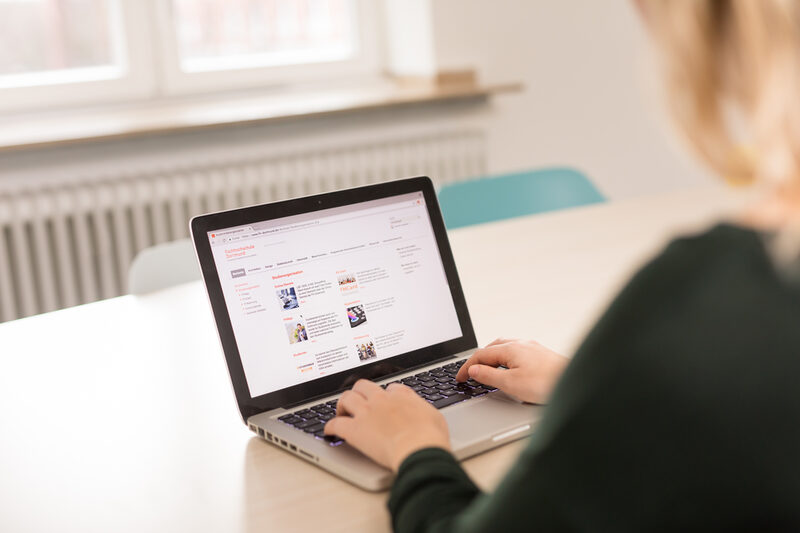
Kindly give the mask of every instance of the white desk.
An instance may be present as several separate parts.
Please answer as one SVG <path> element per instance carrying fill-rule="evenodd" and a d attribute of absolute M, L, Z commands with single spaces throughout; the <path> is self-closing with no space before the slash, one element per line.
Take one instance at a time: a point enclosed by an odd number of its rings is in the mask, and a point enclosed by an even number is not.
<path fill-rule="evenodd" d="M 254 437 L 240 421 L 204 290 L 195 283 L 141 297 L 126 296 L 0 325 L 0 531 L 192 532 L 247 531 L 382 531 L 390 529 L 384 494 L 368 494 Z M 458 230 L 450 237 L 479 341 L 483 344 L 498 336 L 531 337 L 569 354 L 621 283 L 651 253 L 658 249 L 674 230 L 704 224 L 722 210 L 734 208 L 742 199 L 710 189 L 601 205 Z M 481 486 L 490 487 L 501 477 L 525 442 L 514 443 L 467 461 L 466 468 Z"/>

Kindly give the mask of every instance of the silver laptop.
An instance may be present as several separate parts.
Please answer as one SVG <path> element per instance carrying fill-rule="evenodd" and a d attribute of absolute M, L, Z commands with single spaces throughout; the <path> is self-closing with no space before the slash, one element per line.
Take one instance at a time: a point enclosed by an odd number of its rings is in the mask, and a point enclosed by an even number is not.
<path fill-rule="evenodd" d="M 323 434 L 324 423 L 334 416 L 337 397 L 361 377 L 385 385 L 397 380 L 409 386 L 442 412 L 449 425 L 453 452 L 460 460 L 529 434 L 541 408 L 523 403 L 478 382 L 455 383 L 455 372 L 478 347 L 431 179 L 419 177 L 199 216 L 191 220 L 192 235 L 242 419 L 257 436 L 366 490 L 383 490 L 390 485 L 393 474 L 365 457 L 345 441 Z"/>

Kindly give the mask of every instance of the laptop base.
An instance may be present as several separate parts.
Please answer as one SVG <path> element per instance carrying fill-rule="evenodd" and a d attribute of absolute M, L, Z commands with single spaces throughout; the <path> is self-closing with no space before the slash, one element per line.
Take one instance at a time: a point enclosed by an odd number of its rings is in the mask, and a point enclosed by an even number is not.
<path fill-rule="evenodd" d="M 450 432 L 452 453 L 457 459 L 462 460 L 531 434 L 542 413 L 542 406 L 522 403 L 499 390 L 485 395 L 442 408 L 441 411 L 447 421 Z M 375 463 L 346 443 L 334 447 L 325 441 L 282 422 L 277 418 L 289 412 L 284 409 L 277 409 L 248 418 L 248 426 L 261 437 L 295 455 L 318 466 L 367 491 L 379 491 L 389 489 L 393 479 L 393 473 Z M 437 368 L 441 363 L 429 367 Z M 384 380 L 390 382 L 399 378 Z M 301 409 L 305 406 L 298 406 L 294 409 Z"/>

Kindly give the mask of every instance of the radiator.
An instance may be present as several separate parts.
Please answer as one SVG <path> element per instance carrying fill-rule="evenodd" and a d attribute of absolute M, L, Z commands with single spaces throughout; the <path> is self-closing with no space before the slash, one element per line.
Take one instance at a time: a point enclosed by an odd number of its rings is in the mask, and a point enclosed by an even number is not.
<path fill-rule="evenodd" d="M 406 138 L 262 156 L 241 156 L 223 161 L 175 165 L 168 168 L 138 168 L 134 173 L 68 177 L 35 186 L 24 180 L 17 186 L 6 182 L 0 192 L 0 322 L 125 294 L 129 264 L 139 251 L 155 244 L 188 237 L 188 220 L 196 214 L 254 204 L 413 175 L 428 175 L 438 184 L 483 174 L 486 166 L 484 134 L 479 131 L 458 131 Z"/>

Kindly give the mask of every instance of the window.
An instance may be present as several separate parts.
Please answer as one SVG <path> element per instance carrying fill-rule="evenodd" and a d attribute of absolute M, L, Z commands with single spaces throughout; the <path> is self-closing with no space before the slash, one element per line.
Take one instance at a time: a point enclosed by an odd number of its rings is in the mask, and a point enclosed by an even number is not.
<path fill-rule="evenodd" d="M 164 0 L 161 6 L 162 33 L 167 40 L 162 47 L 165 59 L 162 66 L 165 89 L 171 93 L 188 93 L 235 87 L 260 86 L 272 83 L 298 82 L 372 72 L 378 70 L 374 25 L 365 22 L 375 20 L 376 0 Z"/>
<path fill-rule="evenodd" d="M 108 101 L 139 100 L 162 96 L 247 88 L 378 72 L 374 23 L 375 0 L 0 0 L 0 111 L 19 110 Z"/>
<path fill-rule="evenodd" d="M 274 66 L 291 64 L 347 60 L 353 58 L 356 44 L 353 37 L 353 3 L 348 0 L 226 0 L 173 0 L 173 18 L 181 69 L 186 72 L 193 72 Z"/>
<path fill-rule="evenodd" d="M 128 36 L 141 35 L 146 19 L 139 3 L 122 0 L 0 0 L 0 111 L 10 111 L 47 108 L 62 105 L 142 97 L 151 94 L 153 76 L 143 63 L 150 52 L 146 42 L 134 48 Z"/>
<path fill-rule="evenodd" d="M 0 87 L 30 86 L 58 82 L 62 79 L 86 80 L 118 78 L 122 69 L 119 37 L 121 32 L 116 4 L 105 0 L 59 2 L 40 0 L 0 0 Z"/>

